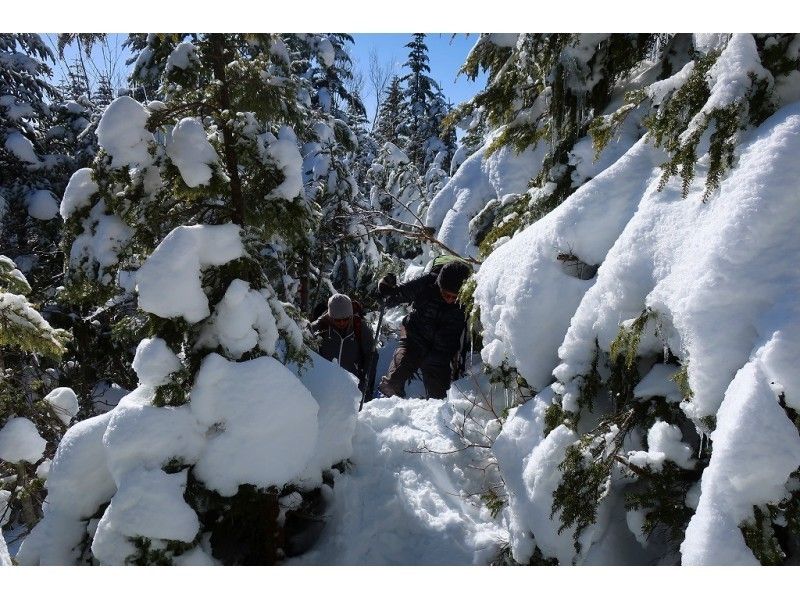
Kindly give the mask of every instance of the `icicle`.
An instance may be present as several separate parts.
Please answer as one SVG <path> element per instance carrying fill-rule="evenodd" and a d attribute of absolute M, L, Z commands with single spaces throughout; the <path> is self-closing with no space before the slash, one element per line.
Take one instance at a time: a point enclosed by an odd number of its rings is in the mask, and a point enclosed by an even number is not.
<path fill-rule="evenodd" d="M 470 366 L 469 370 L 471 374 L 474 370 L 474 336 L 470 330 Z"/>

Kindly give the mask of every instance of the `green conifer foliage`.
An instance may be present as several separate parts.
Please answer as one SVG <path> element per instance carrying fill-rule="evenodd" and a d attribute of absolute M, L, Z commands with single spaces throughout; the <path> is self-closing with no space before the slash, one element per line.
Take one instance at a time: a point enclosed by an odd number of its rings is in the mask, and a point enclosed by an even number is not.
<path fill-rule="evenodd" d="M 304 159 L 303 178 L 307 198 L 314 203 L 314 233 L 309 251 L 308 276 L 304 283 L 307 290 L 301 307 L 306 311 L 325 302 L 331 288 L 360 297 L 368 295 L 377 255 L 372 235 L 364 224 L 364 214 L 369 208 L 365 193 L 368 189 L 365 183 L 366 170 L 377 149 L 365 130 L 366 114 L 361 99 L 348 90 L 347 84 L 352 78 L 351 61 L 345 45 L 353 41 L 351 37 L 343 34 L 285 36 L 287 47 L 291 49 L 292 67 L 302 85 L 301 94 L 307 94 L 308 124 L 301 132 Z"/>
<path fill-rule="evenodd" d="M 423 180 L 419 172 L 406 154 L 392 143 L 387 143 L 379 150 L 377 158 L 368 172 L 368 178 L 371 184 L 370 198 L 372 210 L 376 212 L 375 217 L 375 226 L 382 231 L 382 247 L 384 252 L 396 258 L 412 259 L 422 253 L 422 244 L 418 236 L 411 234 L 415 228 L 418 232 L 423 225 L 427 201 Z"/>
<path fill-rule="evenodd" d="M 752 517 L 740 525 L 744 541 L 762 565 L 772 565 L 795 564 L 800 556 L 800 469 L 791 474 L 786 484 L 786 493 L 782 500 L 776 503 L 754 506 Z M 779 403 L 800 433 L 800 414 L 786 404 L 785 397 L 782 393 L 779 397 Z"/>
<path fill-rule="evenodd" d="M 303 91 L 311 95 L 309 80 L 294 73 L 295 64 L 283 38 L 274 34 L 228 35 L 215 34 L 132 36 L 130 46 L 140 47 L 132 82 L 146 88 L 157 82 L 160 100 L 147 105 L 148 159 L 134 168 L 115 166 L 112 153 L 102 148 L 91 166 L 91 180 L 98 190 L 66 218 L 70 242 L 76 243 L 94 217 L 113 218 L 130 231 L 118 248 L 114 264 L 70 261 L 70 289 L 87 308 L 114 297 L 113 305 L 123 306 L 110 321 L 116 330 L 129 332 L 115 337 L 122 354 L 129 354 L 141 338 L 159 336 L 176 355 L 181 355 L 182 368 L 157 388 L 153 405 L 173 408 L 187 403 L 203 358 L 215 351 L 235 361 L 246 361 L 269 353 L 257 347 L 241 355 L 228 355 L 225 348 L 201 337 L 210 318 L 195 323 L 132 310 L 129 278 L 177 226 L 238 224 L 246 256 L 202 271 L 202 285 L 213 311 L 234 279 L 244 281 L 266 299 L 282 338 L 273 356 L 284 361 L 304 361 L 305 341 L 299 307 L 307 290 L 309 260 L 313 255 L 314 241 L 311 236 L 319 217 L 319 205 L 304 193 L 299 172 L 284 171 L 286 156 L 294 153 L 300 160 L 300 146 L 295 132 L 310 131 L 319 109 L 297 100 Z M 234 497 L 222 497 L 191 475 L 192 465 L 177 462 L 169 466 L 169 473 L 189 469 L 188 501 L 199 513 L 203 535 L 209 532 L 214 555 L 228 563 L 271 563 L 281 558 L 287 540 L 278 521 L 277 497 L 294 489 L 242 487 Z M 200 124 L 218 158 L 204 183 L 190 185 L 167 141 L 186 117 Z M 169 562 L 199 542 L 155 543 L 146 537 L 132 538 L 137 551 L 130 561 L 139 564 Z M 341 144 L 350 137 L 348 127 L 328 114 L 322 119 L 333 124 L 331 144 Z M 344 159 L 332 169 L 350 189 L 334 189 L 345 197 L 355 187 Z M 230 529 L 245 526 L 254 532 L 229 552 Z M 257 518 L 266 526 L 254 527 L 246 523 Z M 329 191 L 324 185 L 314 190 L 321 193 Z"/>
<path fill-rule="evenodd" d="M 425 34 L 416 33 L 405 47 L 409 48 L 408 60 L 403 66 L 408 68 L 408 72 L 400 78 L 400 82 L 405 84 L 402 94 L 402 111 L 405 117 L 399 128 L 401 133 L 407 140 L 401 147 L 420 172 L 425 173 L 441 152 L 440 165 L 448 171 L 455 146 L 455 137 L 452 131 L 443 134 L 442 123 L 450 109 L 438 83 L 429 76 L 430 70 L 427 46 L 424 41 Z"/>
<path fill-rule="evenodd" d="M 579 440 L 567 449 L 565 457 L 559 468 L 563 477 L 553 494 L 552 516 L 560 519 L 560 531 L 572 529 L 576 552 L 581 553 L 580 534 L 596 522 L 599 504 L 612 494 L 622 491 L 626 509 L 641 511 L 643 518 L 642 534 L 647 540 L 656 533 L 666 553 L 677 559 L 680 544 L 693 511 L 686 504 L 687 493 L 700 479 L 709 457 L 708 450 L 688 469 L 666 460 L 660 468 L 634 464 L 629 455 L 638 438 L 645 439 L 652 425 L 662 422 L 690 431 L 693 426 L 679 406 L 663 397 L 639 398 L 633 395 L 635 387 L 653 363 L 664 359 L 664 355 L 643 354 L 639 348 L 644 335 L 660 335 L 658 313 L 646 307 L 639 316 L 621 326 L 618 335 L 608 347 L 603 347 L 596 341 L 594 357 L 588 371 L 575 378 L 580 390 L 575 412 L 569 411 L 557 400 L 546 412 L 546 434 L 563 424 L 580 434 Z M 684 438 L 698 455 L 701 439 L 696 434 Z M 670 362 L 678 361 L 669 354 Z"/>
<path fill-rule="evenodd" d="M 403 99 L 400 78 L 395 75 L 390 82 L 385 98 L 378 108 L 378 114 L 375 123 L 375 138 L 380 145 L 391 142 L 399 146 L 405 145 L 402 135 L 402 125 L 404 117 L 404 108 L 402 103 Z"/>
<path fill-rule="evenodd" d="M 8 257 L 0 255 L 0 430 L 13 418 L 24 418 L 33 424 L 37 432 L 47 443 L 43 458 L 51 458 L 56 445 L 67 427 L 57 415 L 52 405 L 41 400 L 57 383 L 57 374 L 53 368 L 64 352 L 69 335 L 66 331 L 51 327 L 26 296 L 32 290 L 27 280 Z M 43 481 L 37 474 L 37 463 L 23 461 L 12 463 L 0 459 L 0 477 L 5 479 L 0 488 L 11 492 L 9 520 L 13 523 L 23 523 L 30 529 L 41 518 L 41 506 L 44 495 Z"/>
<path fill-rule="evenodd" d="M 485 126 L 494 131 L 487 149 L 488 155 L 507 145 L 517 152 L 543 144 L 548 148 L 539 175 L 532 180 L 530 191 L 515 202 L 485 207 L 476 240 L 483 256 L 491 252 L 495 241 L 523 229 L 559 205 L 572 190 L 574 165 L 570 161 L 569 154 L 576 142 L 588 134 L 596 115 L 603 113 L 612 101 L 618 84 L 649 53 L 654 37 L 644 34 L 521 34 L 513 47 L 495 44 L 491 34 L 483 34 L 460 70 L 473 80 L 481 69 L 488 72 L 488 85 L 471 100 L 461 105 L 447 117 L 444 125 L 451 128 L 467 119 L 477 120 L 478 131 Z"/>

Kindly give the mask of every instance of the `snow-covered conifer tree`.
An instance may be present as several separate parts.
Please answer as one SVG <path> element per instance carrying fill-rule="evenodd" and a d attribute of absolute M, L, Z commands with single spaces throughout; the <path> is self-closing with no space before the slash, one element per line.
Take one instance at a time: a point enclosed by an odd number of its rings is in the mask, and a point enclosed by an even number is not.
<path fill-rule="evenodd" d="M 377 228 L 386 227 L 382 233 L 384 251 L 395 258 L 412 259 L 422 252 L 419 236 L 424 222 L 426 204 L 425 183 L 409 157 L 393 143 L 387 142 L 381 149 L 375 161 L 368 172 L 368 178 L 372 185 L 370 193 L 370 198 L 373 209 L 384 215 L 378 219 Z M 404 233 L 416 233 L 416 237 Z"/>
<path fill-rule="evenodd" d="M 143 105 L 129 97 L 118 97 L 105 111 L 97 131 L 101 150 L 92 167 L 75 172 L 62 202 L 61 213 L 72 232 L 71 261 L 73 276 L 112 297 L 135 284 L 140 315 L 131 320 L 140 339 L 131 363 L 140 384 L 111 411 L 73 426 L 58 450 L 48 484 L 48 506 L 44 519 L 20 548 L 20 562 L 183 563 L 271 563 L 303 548 L 292 533 L 298 526 L 297 511 L 320 507 L 322 472 L 348 456 L 358 394 L 354 381 L 333 365 L 307 353 L 298 310 L 302 256 L 308 253 L 312 207 L 303 194 L 300 151 L 295 129 L 304 124 L 304 109 L 297 96 L 302 83 L 292 75 L 286 46 L 278 35 L 150 35 L 136 60 L 133 78 L 157 76 L 164 101 Z M 81 483 L 76 471 L 92 471 Z"/>
<path fill-rule="evenodd" d="M 478 274 L 474 300 L 484 329 L 482 358 L 489 367 L 514 371 L 536 396 L 512 412 L 493 448 L 508 489 L 512 554 L 522 563 L 555 557 L 560 563 L 781 563 L 797 559 L 797 480 L 800 454 L 793 373 L 785 366 L 800 353 L 788 336 L 798 325 L 797 313 L 780 299 L 796 277 L 778 256 L 798 251 L 783 223 L 797 222 L 797 212 L 791 205 L 796 178 L 783 167 L 798 140 L 796 75 L 800 49 L 797 35 L 483 35 L 464 68 L 489 68 L 489 83 L 463 113 L 480 109 L 493 131 L 486 146 L 465 161 L 430 207 L 427 220 L 443 242 L 486 257 Z"/>
<path fill-rule="evenodd" d="M 57 362 L 64 352 L 69 335 L 64 330 L 52 328 L 28 299 L 31 289 L 25 277 L 8 257 L 0 255 L 0 480 L 0 497 L 2 504 L 0 511 L 0 527 L 22 525 L 30 529 L 41 517 L 42 488 L 56 444 L 72 419 L 77 413 L 77 398 L 70 388 L 54 388 L 58 377 L 55 371 L 46 367 Z"/>
<path fill-rule="evenodd" d="M 455 147 L 455 133 L 442 134 L 442 123 L 448 111 L 448 105 L 438 83 L 427 74 L 430 70 L 427 46 L 424 41 L 425 34 L 417 33 L 406 46 L 409 50 L 408 61 L 403 65 L 410 71 L 399 79 L 405 85 L 403 89 L 402 103 L 405 119 L 399 128 L 408 141 L 401 147 L 420 172 L 425 172 L 441 152 L 444 154 L 441 164 L 447 172 Z"/>
<path fill-rule="evenodd" d="M 380 145 L 390 142 L 398 146 L 405 145 L 405 138 L 401 137 L 402 133 L 402 125 L 404 118 L 403 94 L 399 77 L 395 76 L 392 79 L 388 87 L 385 98 L 377 109 L 378 113 L 375 121 L 374 134 L 377 141 Z"/>
<path fill-rule="evenodd" d="M 309 310 L 326 301 L 332 289 L 364 297 L 372 281 L 377 250 L 364 223 L 367 203 L 356 177 L 356 154 L 359 150 L 359 139 L 347 121 L 356 118 L 365 119 L 365 111 L 361 99 L 349 92 L 345 84 L 352 75 L 350 68 L 351 62 L 345 47 L 353 39 L 343 34 L 287 36 L 287 47 L 296 48 L 293 58 L 293 68 L 309 65 L 299 69 L 300 80 L 308 86 L 300 90 L 300 95 L 307 94 L 311 111 L 308 128 L 303 135 L 303 173 L 306 196 L 316 204 L 318 212 L 312 245 L 309 251 L 309 274 L 303 307 Z"/>

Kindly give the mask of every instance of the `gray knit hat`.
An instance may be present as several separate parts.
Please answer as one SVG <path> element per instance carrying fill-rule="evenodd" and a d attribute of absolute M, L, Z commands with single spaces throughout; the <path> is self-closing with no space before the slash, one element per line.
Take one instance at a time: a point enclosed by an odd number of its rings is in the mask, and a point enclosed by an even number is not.
<path fill-rule="evenodd" d="M 353 317 L 353 308 L 351 299 L 347 295 L 339 294 L 333 294 L 328 301 L 328 315 L 333 319 L 341 319 Z"/>

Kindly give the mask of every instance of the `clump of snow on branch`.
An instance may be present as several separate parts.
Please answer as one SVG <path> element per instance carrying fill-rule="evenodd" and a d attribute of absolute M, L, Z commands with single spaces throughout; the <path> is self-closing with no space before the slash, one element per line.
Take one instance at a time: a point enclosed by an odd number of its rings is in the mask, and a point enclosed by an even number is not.
<path fill-rule="evenodd" d="M 170 375 L 180 370 L 181 362 L 169 348 L 164 340 L 157 337 L 143 339 L 137 347 L 135 355 L 132 363 L 132 367 L 136 373 L 141 384 L 155 387 L 168 383 Z"/>
<path fill-rule="evenodd" d="M 26 203 L 29 215 L 33 218 L 40 220 L 50 220 L 59 214 L 59 204 L 52 192 L 45 190 L 38 190 L 32 192 L 26 196 Z"/>
<path fill-rule="evenodd" d="M 92 177 L 92 170 L 89 168 L 82 168 L 73 173 L 68 183 L 59 209 L 61 217 L 66 220 L 77 210 L 90 204 L 90 196 L 99 191 L 99 187 Z"/>
<path fill-rule="evenodd" d="M 36 463 L 42 458 L 46 447 L 46 441 L 40 435 L 32 421 L 23 417 L 13 417 L 7 421 L 0 431 L 0 459 L 12 463 L 16 463 L 24 461 L 30 463 Z"/>
<path fill-rule="evenodd" d="M 282 486 L 302 473 L 314 449 L 318 432 L 317 419 L 318 405 L 306 388 L 279 362 L 270 356 L 239 363 L 231 362 L 215 353 L 204 359 L 191 394 L 191 408 L 198 421 L 209 427 L 221 425 L 221 432 L 208 440 L 206 447 L 195 468 L 196 475 L 210 488 L 228 497 L 235 494 L 240 484 L 254 484 L 260 487 Z M 243 446 L 261 457 L 257 459 L 241 459 L 236 457 Z"/>
<path fill-rule="evenodd" d="M 197 345 L 213 349 L 219 346 L 233 359 L 239 359 L 243 354 L 257 347 L 268 354 L 274 354 L 279 336 L 278 327 L 268 301 L 268 292 L 252 290 L 247 282 L 237 279 L 232 281 L 221 301 L 215 306 L 213 315 L 205 326 Z"/>
<path fill-rule="evenodd" d="M 244 249 L 240 236 L 240 227 L 234 224 L 181 226 L 172 230 L 157 247 L 136 274 L 137 287 L 139 294 L 139 305 L 141 309 L 164 318 L 182 317 L 189 323 L 199 322 L 210 314 L 207 297 L 201 286 L 202 269 L 211 266 L 218 266 L 244 256 Z M 164 281 L 169 281 L 170 293 L 164 293 Z"/>
<path fill-rule="evenodd" d="M 218 163 L 219 159 L 216 152 L 209 142 L 202 124 L 194 118 L 184 118 L 176 124 L 167 140 L 166 149 L 167 155 L 177 167 L 185 183 L 192 188 L 209 184 L 213 173 L 212 166 Z"/>
<path fill-rule="evenodd" d="M 79 404 L 77 396 L 71 388 L 65 387 L 59 387 L 54 389 L 45 396 L 43 400 L 51 405 L 55 413 L 64 424 L 68 425 L 77 414 L 79 409 Z"/>
<path fill-rule="evenodd" d="M 167 59 L 165 70 L 165 74 L 169 74 L 174 69 L 187 70 L 194 64 L 198 63 L 197 50 L 193 43 L 183 41 L 176 46 Z"/>
<path fill-rule="evenodd" d="M 152 158 L 148 150 L 149 145 L 155 142 L 153 135 L 146 128 L 149 113 L 145 107 L 135 100 L 127 96 L 121 96 L 113 101 L 106 109 L 97 128 L 98 143 L 112 157 L 111 168 L 125 167 L 141 167 L 152 163 Z"/>
<path fill-rule="evenodd" d="M 283 199 L 291 201 L 298 197 L 301 193 L 302 187 L 302 166 L 303 160 L 298 147 L 296 135 L 290 127 L 284 126 L 279 131 L 277 137 L 270 133 L 264 134 L 264 140 L 266 144 L 265 153 L 269 161 L 273 163 L 284 176 L 284 180 L 268 194 L 268 198 Z"/>

